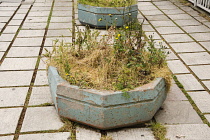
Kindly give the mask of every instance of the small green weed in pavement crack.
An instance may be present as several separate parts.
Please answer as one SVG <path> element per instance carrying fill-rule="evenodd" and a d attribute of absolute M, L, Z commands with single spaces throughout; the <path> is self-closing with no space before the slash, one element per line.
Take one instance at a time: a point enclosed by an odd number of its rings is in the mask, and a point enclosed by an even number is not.
<path fill-rule="evenodd" d="M 102 136 L 100 140 L 112 140 L 114 139 L 110 136 Z"/>
<path fill-rule="evenodd" d="M 150 126 L 152 130 L 156 140 L 170 140 L 166 138 L 165 137 L 167 132 L 166 127 L 162 125 L 159 123 L 151 122 L 150 125 L 152 126 Z"/>

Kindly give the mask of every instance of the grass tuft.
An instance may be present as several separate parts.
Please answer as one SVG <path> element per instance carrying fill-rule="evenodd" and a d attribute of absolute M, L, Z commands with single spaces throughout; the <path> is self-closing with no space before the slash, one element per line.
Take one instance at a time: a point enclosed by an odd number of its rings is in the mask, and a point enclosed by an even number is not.
<path fill-rule="evenodd" d="M 170 140 L 166 138 L 165 137 L 167 132 L 166 127 L 160 124 L 161 123 L 156 123 L 152 122 L 151 124 L 151 128 L 156 139 L 157 140 Z"/>

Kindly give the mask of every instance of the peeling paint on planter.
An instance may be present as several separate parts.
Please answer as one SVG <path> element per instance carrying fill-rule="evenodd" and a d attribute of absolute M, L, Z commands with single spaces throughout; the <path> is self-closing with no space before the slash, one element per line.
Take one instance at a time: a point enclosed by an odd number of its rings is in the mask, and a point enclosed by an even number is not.
<path fill-rule="evenodd" d="M 56 68 L 52 67 L 49 67 L 48 72 L 49 83 L 51 88 L 52 97 L 57 109 L 59 115 L 84 124 L 101 129 L 108 129 L 120 127 L 128 126 L 144 122 L 152 119 L 152 118 L 157 111 L 165 100 L 166 96 L 165 80 L 162 78 L 158 78 L 150 83 L 137 88 L 129 92 L 130 98 L 126 98 L 122 96 L 123 92 L 103 91 L 96 90 L 90 89 L 80 89 L 79 87 L 71 85 L 60 77 L 57 72 Z"/>
<path fill-rule="evenodd" d="M 127 22 L 136 20 L 137 18 L 138 10 L 138 6 L 136 5 L 134 5 L 126 7 L 99 7 L 81 4 L 78 4 L 78 17 L 80 22 L 85 25 L 89 25 L 94 27 L 103 28 L 107 27 L 114 25 L 118 26 L 122 26 L 127 23 Z"/>

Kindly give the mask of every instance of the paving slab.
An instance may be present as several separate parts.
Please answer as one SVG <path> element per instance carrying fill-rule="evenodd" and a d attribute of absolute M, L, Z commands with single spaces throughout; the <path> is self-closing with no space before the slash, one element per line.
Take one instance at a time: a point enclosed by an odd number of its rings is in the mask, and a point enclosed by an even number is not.
<path fill-rule="evenodd" d="M 189 20 L 193 20 L 193 19 L 190 15 L 186 14 L 177 14 L 173 15 L 168 15 L 170 18 L 176 22 L 176 20 L 187 20 L 185 19 Z"/>
<path fill-rule="evenodd" d="M 199 109 L 202 113 L 210 113 L 210 94 L 208 92 L 204 91 L 201 91 L 197 92 L 188 92 L 188 93 L 191 97 L 192 99 L 195 103 Z"/>
<path fill-rule="evenodd" d="M 155 31 L 151 25 L 143 25 L 142 27 L 143 31 L 150 32 L 155 32 Z"/>
<path fill-rule="evenodd" d="M 143 2 L 145 3 L 142 3 L 138 6 L 155 6 L 150 2 Z"/>
<path fill-rule="evenodd" d="M 53 11 L 52 14 L 52 16 L 57 17 L 72 17 L 72 12 L 60 11 Z"/>
<path fill-rule="evenodd" d="M 31 134 L 27 134 L 21 135 L 19 136 L 19 140 L 68 140 L 68 139 L 71 134 L 70 132 L 61 132 L 59 133 L 43 133 Z"/>
<path fill-rule="evenodd" d="M 170 20 L 167 16 L 163 15 L 155 16 L 156 15 L 152 16 L 146 16 L 146 18 L 150 21 L 170 21 Z"/>
<path fill-rule="evenodd" d="M 200 16 L 200 13 L 197 11 L 191 11 L 187 12 L 187 13 L 194 17 L 196 17 Z"/>
<path fill-rule="evenodd" d="M 25 22 L 30 23 L 36 23 L 47 22 L 48 18 L 49 17 L 27 17 L 25 21 Z"/>
<path fill-rule="evenodd" d="M 6 51 L 9 46 L 11 42 L 0 42 L 0 51 Z"/>
<path fill-rule="evenodd" d="M 13 44 L 13 46 L 41 46 L 43 38 L 39 37 L 41 38 L 16 38 Z"/>
<path fill-rule="evenodd" d="M 37 58 L 5 58 L 0 68 L 0 70 L 31 70 L 35 69 Z"/>
<path fill-rule="evenodd" d="M 40 61 L 38 69 L 42 69 L 46 70 L 47 68 L 47 63 L 46 62 L 47 58 L 43 57 L 42 57 Z M 43 54 L 44 54 L 44 53 L 43 52 Z"/>
<path fill-rule="evenodd" d="M 33 72 L 34 71 L 2 71 L 4 72 L 0 72 L 0 76 L 1 78 L 0 83 L 0 87 L 11 86 L 29 86 L 32 78 Z"/>
<path fill-rule="evenodd" d="M 25 14 L 30 10 L 28 9 L 19 9 L 17 12 L 17 14 Z"/>
<path fill-rule="evenodd" d="M 206 114 L 208 115 L 204 115 L 209 123 L 210 123 L 210 114 Z"/>
<path fill-rule="evenodd" d="M 1 11 L 0 13 L 0 17 L 8 17 L 6 16 L 11 17 L 14 13 L 14 11 Z"/>
<path fill-rule="evenodd" d="M 166 59 L 169 60 L 178 60 L 179 59 L 174 53 L 171 49 L 165 49 L 165 50 L 168 54 Z"/>
<path fill-rule="evenodd" d="M 155 15 L 155 16 L 159 15 L 163 15 L 163 14 L 160 10 L 156 9 L 158 10 L 152 10 L 140 11 L 145 15 Z"/>
<path fill-rule="evenodd" d="M 15 35 L 14 33 L 12 34 L 1 34 L 0 38 L 0 42 L 7 42 L 5 41 L 9 42 L 12 41 Z"/>
<path fill-rule="evenodd" d="M 79 127 L 79 125 L 76 129 L 76 140 L 87 140 L 88 137 L 88 140 L 100 140 L 101 136 L 101 134 L 99 130 L 98 129 L 94 129 Z"/>
<path fill-rule="evenodd" d="M 39 47 L 11 47 L 7 55 L 7 57 L 38 57 L 38 56 L 40 49 Z"/>
<path fill-rule="evenodd" d="M 25 18 L 26 14 L 15 14 L 13 18 L 14 19 L 23 20 Z"/>
<path fill-rule="evenodd" d="M 161 34 L 172 34 L 181 33 L 185 33 L 178 27 L 159 27 L 155 29 Z"/>
<path fill-rule="evenodd" d="M 63 41 L 63 43 L 71 43 L 72 41 L 72 37 L 47 37 L 45 41 L 44 47 L 45 46 L 53 47 L 51 46 L 55 45 L 55 44 L 58 40 L 58 43 Z"/>
<path fill-rule="evenodd" d="M 60 119 L 55 109 L 56 108 L 49 106 L 51 107 L 29 107 L 27 108 L 25 116 L 22 127 L 21 132 L 37 131 L 50 130 L 57 130 L 63 126 L 63 124 Z"/>
<path fill-rule="evenodd" d="M 139 3 L 137 4 L 140 11 L 146 11 L 150 10 L 148 11 L 153 10 L 158 10 L 158 8 L 153 5 L 147 6 L 141 6 L 141 3 Z"/>
<path fill-rule="evenodd" d="M 178 9 L 168 9 L 162 10 L 165 14 L 170 15 L 180 14 L 184 14 L 185 12 L 177 8 Z"/>
<path fill-rule="evenodd" d="M 171 10 L 176 9 L 178 8 L 174 5 L 170 4 L 171 5 L 158 5 L 157 7 L 162 10 Z"/>
<path fill-rule="evenodd" d="M 206 87 L 210 90 L 210 81 L 202 81 Z"/>
<path fill-rule="evenodd" d="M 210 42 L 199 42 L 200 44 L 204 46 L 204 48 L 206 48 L 209 52 L 210 50 Z"/>
<path fill-rule="evenodd" d="M 205 51 L 198 43 L 194 42 L 189 42 L 187 43 L 172 43 L 170 44 L 173 49 L 178 53 L 181 53 L 179 52 L 183 53 L 186 52 L 184 53 L 189 52 L 198 52 Z"/>
<path fill-rule="evenodd" d="M 188 100 L 185 95 L 184 95 L 180 89 L 175 83 L 172 79 L 172 83 L 169 92 L 168 90 L 166 101 L 187 101 Z"/>
<path fill-rule="evenodd" d="M 204 32 L 202 33 L 209 32 L 210 32 L 210 29 L 207 27 L 203 25 L 200 25 L 196 26 L 189 26 L 181 27 L 188 33 L 201 33 Z"/>
<path fill-rule="evenodd" d="M 68 7 L 72 7 L 72 2 L 68 1 L 64 1 L 62 2 L 57 2 L 53 5 L 55 6 L 59 6 Z"/>
<path fill-rule="evenodd" d="M 194 19 L 190 20 L 185 19 L 181 19 L 183 20 L 176 20 L 175 22 L 180 26 L 187 26 L 196 25 L 200 25 L 202 24 Z"/>
<path fill-rule="evenodd" d="M 23 106 L 25 101 L 28 90 L 28 87 L 16 87 L 14 88 L 0 88 L 0 107 L 6 107 L 19 106 Z"/>
<path fill-rule="evenodd" d="M 52 6 L 52 2 L 48 2 L 40 3 L 35 2 L 33 6 L 34 7 L 51 7 Z"/>
<path fill-rule="evenodd" d="M 186 34 L 171 34 L 167 35 L 162 35 L 165 40 L 170 43 L 175 42 L 180 42 L 178 43 L 183 42 L 193 42 L 193 39 L 191 38 Z"/>
<path fill-rule="evenodd" d="M 0 129 L 0 134 L 6 134 L 15 133 L 15 128 L 16 130 L 17 125 L 22 109 L 23 108 L 2 108 L 4 109 L 0 109 L 0 119 L 1 117 L 0 126 L 1 126 Z"/>
<path fill-rule="evenodd" d="M 155 40 L 161 40 L 160 34 L 159 36 L 156 32 L 145 32 L 146 35 L 149 39 L 149 36 L 153 36 L 151 37 Z"/>
<path fill-rule="evenodd" d="M 72 34 L 70 30 L 68 29 L 64 29 L 60 30 L 48 30 L 47 35 L 49 37 L 57 37 L 68 36 L 72 36 Z"/>
<path fill-rule="evenodd" d="M 172 61 L 167 61 L 168 65 L 168 66 L 173 73 L 173 74 L 184 73 L 190 73 L 190 72 L 183 63 L 179 60 L 174 60 Z"/>
<path fill-rule="evenodd" d="M 155 140 L 152 130 L 149 128 L 124 128 L 126 129 L 122 129 L 114 131 L 109 131 L 107 132 L 107 136 L 111 136 L 113 139 L 114 140 Z"/>
<path fill-rule="evenodd" d="M 48 7 L 33 7 L 31 8 L 31 12 L 36 11 L 50 11 L 51 7 L 50 6 Z"/>
<path fill-rule="evenodd" d="M 182 83 L 182 85 L 183 85 L 185 90 L 204 90 L 204 89 L 194 76 L 191 74 L 184 74 L 182 75 L 176 75 L 180 83 Z"/>
<path fill-rule="evenodd" d="M 0 23 L 7 23 L 9 21 L 10 17 L 1 17 L 1 19 Z"/>
<path fill-rule="evenodd" d="M 203 24 L 209 27 L 210 29 L 210 22 L 204 22 Z"/>
<path fill-rule="evenodd" d="M 0 59 L 3 57 L 4 53 L 5 52 L 0 52 Z"/>
<path fill-rule="evenodd" d="M 72 23 L 72 17 L 51 17 L 50 23 L 51 22 L 55 22 L 58 23 L 56 22 L 67 23 L 65 22 L 69 23 Z"/>
<path fill-rule="evenodd" d="M 205 18 L 201 16 L 196 16 L 198 17 L 193 17 L 196 19 L 201 22 L 208 22 L 210 21 Z"/>
<path fill-rule="evenodd" d="M 16 33 L 19 28 L 19 26 L 7 26 L 3 33 Z"/>
<path fill-rule="evenodd" d="M 197 77 L 202 80 L 207 79 L 209 79 L 210 81 L 210 65 L 201 65 L 197 66 L 190 66 L 190 69 L 197 75 L 195 76 L 199 76 Z"/>
<path fill-rule="evenodd" d="M 20 25 L 22 22 L 22 20 L 17 20 L 19 19 L 15 20 L 17 19 L 12 19 L 9 23 L 8 25 L 11 26 L 20 26 Z"/>
<path fill-rule="evenodd" d="M 171 140 L 178 140 L 182 139 L 189 140 L 208 140 L 210 137 L 210 132 L 209 134 L 210 128 L 205 124 L 183 124 L 181 125 L 166 125 L 167 131 L 166 138 L 170 139 Z"/>
<path fill-rule="evenodd" d="M 160 123 L 167 124 L 203 124 L 202 120 L 201 119 L 198 115 L 196 111 L 192 108 L 191 104 L 187 101 L 165 101 L 163 105 L 162 104 L 162 109 L 157 112 L 155 116 L 156 121 Z"/>
<path fill-rule="evenodd" d="M 20 31 L 17 36 L 18 37 L 24 37 L 22 38 L 26 37 L 30 37 L 28 38 L 35 37 L 43 37 L 45 32 L 45 30 L 20 30 Z"/>
<path fill-rule="evenodd" d="M 24 23 L 22 27 L 22 29 L 34 29 L 32 30 L 36 29 L 40 29 L 44 30 L 46 28 L 47 24 L 48 23 Z"/>
<path fill-rule="evenodd" d="M 210 41 L 210 33 L 190 33 L 190 34 L 195 40 L 200 41 Z"/>
<path fill-rule="evenodd" d="M 38 71 L 36 77 L 35 81 L 35 85 L 48 85 L 47 72 L 45 71 Z"/>
<path fill-rule="evenodd" d="M 192 65 L 203 64 L 210 64 L 210 55 L 206 52 L 201 52 L 199 53 L 187 53 L 179 54 L 179 55 L 184 62 L 188 65 Z"/>
<path fill-rule="evenodd" d="M 13 6 L 2 6 L 4 7 L 0 7 L 0 11 L 15 11 L 18 7 L 17 6 L 11 7 Z"/>
<path fill-rule="evenodd" d="M 0 29 L 2 29 L 6 24 L 7 23 L 0 23 Z"/>
<path fill-rule="evenodd" d="M 19 2 L 15 3 L 9 3 L 5 1 L 6 2 L 1 1 L 4 3 L 1 3 L 0 7 L 17 7 L 21 4 Z"/>
<path fill-rule="evenodd" d="M 72 23 L 58 23 L 54 22 L 56 23 L 50 23 L 49 26 L 49 30 L 56 29 L 71 29 L 72 27 Z"/>
<path fill-rule="evenodd" d="M 72 11 L 72 7 L 66 7 L 58 6 L 54 6 L 53 11 Z"/>
<path fill-rule="evenodd" d="M 35 17 L 33 16 L 40 17 L 48 17 L 50 13 L 50 11 L 33 11 L 29 13 L 28 16 L 29 17 Z"/>
<path fill-rule="evenodd" d="M 0 136 L 0 140 L 13 140 L 14 136 L 12 135 L 10 136 Z"/>
<path fill-rule="evenodd" d="M 153 26 L 156 27 L 174 27 L 177 25 L 175 24 L 171 21 L 150 21 Z"/>
<path fill-rule="evenodd" d="M 172 5 L 174 4 L 170 1 L 158 1 L 156 2 L 155 0 L 154 4 L 158 6 L 171 5 Z"/>
<path fill-rule="evenodd" d="M 49 87 L 47 86 L 45 87 L 33 87 L 32 90 L 31 96 L 29 101 L 29 105 L 40 105 L 46 103 L 53 103 L 51 96 Z"/>

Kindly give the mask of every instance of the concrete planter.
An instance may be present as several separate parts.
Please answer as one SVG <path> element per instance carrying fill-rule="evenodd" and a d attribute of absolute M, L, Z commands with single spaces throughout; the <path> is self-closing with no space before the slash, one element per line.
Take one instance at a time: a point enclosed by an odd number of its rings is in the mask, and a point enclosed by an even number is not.
<path fill-rule="evenodd" d="M 137 5 L 133 5 L 128 7 L 99 7 L 81 4 L 78 4 L 78 17 L 80 22 L 84 25 L 88 25 L 93 27 L 102 28 L 108 27 L 114 25 L 118 26 L 122 26 L 127 23 L 127 22 L 136 20 L 137 18 L 138 11 L 138 7 Z"/>
<path fill-rule="evenodd" d="M 128 126 L 144 122 L 152 119 L 154 115 L 158 110 L 164 101 L 166 97 L 165 79 L 161 78 L 158 78 L 152 82 L 143 86 L 137 88 L 129 92 L 130 98 L 124 97 L 122 92 L 101 91 L 97 90 L 89 89 L 81 89 L 77 86 L 71 85 L 59 76 L 57 70 L 53 67 L 49 67 L 48 72 L 49 85 L 50 85 L 52 97 L 59 115 L 67 118 L 74 121 L 89 125 L 90 126 L 105 130 L 108 129 L 121 127 Z"/>

